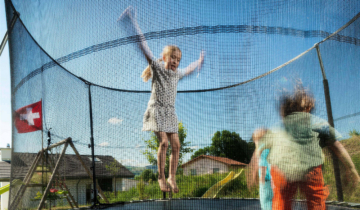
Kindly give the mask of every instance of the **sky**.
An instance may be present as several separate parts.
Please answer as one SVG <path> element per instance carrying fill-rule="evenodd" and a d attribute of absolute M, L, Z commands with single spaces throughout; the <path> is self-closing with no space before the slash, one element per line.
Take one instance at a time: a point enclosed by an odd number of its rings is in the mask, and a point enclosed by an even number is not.
<path fill-rule="evenodd" d="M 167 1 L 160 5 L 156 2 L 136 5 L 138 22 L 144 33 L 198 26 L 245 25 L 245 32 L 237 33 L 226 33 L 226 26 L 223 33 L 202 33 L 194 35 L 190 34 L 173 37 L 164 33 L 166 38 L 154 38 L 147 41 L 155 57 L 159 57 L 163 46 L 167 44 L 176 44 L 182 49 L 183 55 L 179 68 L 183 68 L 191 62 L 197 59 L 201 49 L 206 51 L 205 61 L 201 73 L 192 75 L 179 82 L 178 90 L 194 90 L 221 87 L 245 81 L 267 72 L 293 58 L 323 39 L 319 36 L 305 37 L 306 32 L 319 29 L 331 33 L 343 25 L 358 12 L 359 4 L 334 1 L 326 7 L 325 1 L 316 1 L 312 7 L 306 8 L 307 3 L 296 5 L 283 5 L 277 1 L 235 1 L 217 5 L 206 0 L 193 2 L 189 7 L 185 2 Z M 20 11 L 22 20 L 37 43 L 53 58 L 58 60 L 62 66 L 51 66 L 42 74 L 35 75 L 16 91 L 15 95 L 16 109 L 43 99 L 44 121 L 44 128 L 61 137 L 72 137 L 81 154 L 89 154 L 89 129 L 88 90 L 86 85 L 63 69 L 98 85 L 119 89 L 149 91 L 151 83 L 143 83 L 139 76 L 146 64 L 135 43 L 126 44 L 117 46 L 107 45 L 104 50 L 96 51 L 92 50 L 114 40 L 121 41 L 134 34 L 130 29 L 129 20 L 116 21 L 128 4 L 124 1 L 98 5 L 98 1 L 92 1 L 85 7 L 82 1 L 54 1 L 44 3 L 40 1 L 14 1 L 14 6 Z M 210 145 L 214 132 L 225 129 L 239 133 L 244 140 L 249 140 L 254 129 L 263 126 L 270 127 L 280 121 L 276 107 L 276 91 L 283 88 L 290 88 L 295 78 L 301 78 L 313 91 L 317 101 L 316 114 L 325 119 L 326 115 L 324 101 L 321 72 L 318 64 L 317 53 L 313 50 L 292 64 L 268 76 L 250 83 L 226 90 L 200 93 L 178 93 L 176 104 L 178 117 L 185 125 L 188 130 L 187 140 L 194 149 Z M 146 161 L 141 152 L 144 148 L 144 139 L 149 138 L 149 134 L 141 131 L 143 114 L 150 96 L 149 93 L 133 93 L 113 91 L 91 86 L 96 153 L 100 155 L 110 154 L 126 165 L 147 165 Z M 349 88 L 345 85 L 359 85 L 349 75 L 358 76 L 357 63 L 350 60 L 358 54 L 357 46 L 336 43 L 321 46 L 331 49 L 323 54 L 331 85 L 336 82 L 336 87 Z M 14 49 L 20 50 L 16 68 L 21 70 L 22 74 L 14 75 L 15 86 L 27 75 L 39 69 L 45 63 L 51 63 L 51 59 L 23 32 L 22 42 L 14 43 Z M 11 137 L 9 59 L 5 53 L 1 57 L 1 130 L 1 146 L 6 146 Z M 334 118 L 358 112 L 356 105 L 359 99 L 351 90 L 346 93 L 333 89 L 332 93 Z M 17 138 L 16 151 L 38 151 L 41 144 L 41 132 L 34 132 L 26 134 L 14 134 Z M 354 124 L 354 118 L 352 122 L 342 123 L 339 128 L 346 133 Z M 269 34 L 258 33 L 254 26 L 268 26 Z M 344 68 L 344 61 L 351 74 L 338 75 L 339 69 Z M 174 15 L 167 16 L 166 11 L 159 14 L 154 11 L 165 10 Z M 5 26 L 5 15 L 2 11 L 1 17 L 4 22 L 1 26 Z M 296 29 L 293 35 L 289 35 L 288 29 Z M 338 14 L 341 9 L 353 11 Z M 344 56 L 351 50 L 353 56 Z M 83 9 L 80 16 L 77 8 Z M 316 9 L 323 5 L 321 12 Z M 272 30 L 280 34 L 271 34 Z M 61 140 L 54 137 L 54 141 Z"/>
<path fill-rule="evenodd" d="M 11 120 L 10 85 L 10 74 L 9 59 L 8 46 L 7 44 L 0 58 L 0 148 L 6 147 L 8 143 L 11 145 Z M 4 1 L 0 1 L 0 36 L 2 40 L 7 30 L 4 3 Z"/>

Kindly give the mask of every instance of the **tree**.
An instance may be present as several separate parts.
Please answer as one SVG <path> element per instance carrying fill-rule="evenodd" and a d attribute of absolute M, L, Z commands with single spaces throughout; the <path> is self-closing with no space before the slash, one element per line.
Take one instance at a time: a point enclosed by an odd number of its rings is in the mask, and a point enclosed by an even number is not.
<path fill-rule="evenodd" d="M 145 140 L 146 148 L 144 152 L 143 150 L 143 153 L 151 165 L 157 165 L 157 153 L 159 146 L 159 140 L 153 131 L 152 133 L 151 131 L 150 138 L 151 139 Z M 187 134 L 187 130 L 183 123 L 179 121 L 178 126 L 178 133 L 180 145 L 179 160 L 178 166 L 182 165 L 184 154 L 193 152 L 193 149 L 192 149 L 187 146 L 191 143 L 189 142 L 185 142 L 185 141 Z M 171 146 L 170 143 L 166 154 L 165 173 L 167 175 L 169 171 L 169 162 L 171 151 Z M 182 171 L 180 167 L 178 167 L 177 174 L 181 173 Z"/>
<path fill-rule="evenodd" d="M 157 180 L 157 174 L 155 173 L 150 169 L 145 169 L 141 174 L 135 177 L 136 180 L 142 180 L 146 182 L 149 182 L 150 180 L 154 181 Z"/>
<path fill-rule="evenodd" d="M 205 147 L 202 149 L 197 150 L 191 158 L 195 158 L 201 155 L 209 155 L 221 157 L 225 157 L 231 159 L 244 163 L 249 163 L 253 152 L 255 148 L 254 142 L 247 143 L 246 141 L 242 140 L 239 134 L 225 130 L 221 131 L 217 131 L 212 138 L 212 142 L 211 146 Z"/>
<path fill-rule="evenodd" d="M 195 152 L 191 157 L 191 159 L 193 159 L 199 156 L 204 155 L 211 155 L 210 151 L 210 147 L 203 147 L 205 148 L 201 148 L 196 151 Z"/>
<path fill-rule="evenodd" d="M 351 137 L 356 136 L 360 136 L 360 132 L 354 129 L 353 130 L 349 132 L 349 134 Z"/>
<path fill-rule="evenodd" d="M 115 192 L 115 196 L 117 194 L 116 189 L 116 179 L 115 177 L 118 172 L 122 166 L 121 167 L 121 163 L 120 165 L 119 162 L 114 159 L 110 164 L 106 165 L 105 166 L 106 170 L 108 170 L 113 177 L 113 191 Z"/>

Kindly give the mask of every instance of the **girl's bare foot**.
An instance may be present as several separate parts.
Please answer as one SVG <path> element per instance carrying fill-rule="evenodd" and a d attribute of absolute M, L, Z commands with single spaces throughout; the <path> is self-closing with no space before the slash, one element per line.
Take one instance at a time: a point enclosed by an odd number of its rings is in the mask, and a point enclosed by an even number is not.
<path fill-rule="evenodd" d="M 170 178 L 170 176 L 167 180 L 167 182 L 168 182 L 173 193 L 178 193 L 179 191 L 178 186 L 177 188 L 176 180 L 174 178 Z"/>
<path fill-rule="evenodd" d="M 171 189 L 170 189 L 165 180 L 166 179 L 158 179 L 158 181 L 160 188 L 162 192 L 170 192 Z"/>

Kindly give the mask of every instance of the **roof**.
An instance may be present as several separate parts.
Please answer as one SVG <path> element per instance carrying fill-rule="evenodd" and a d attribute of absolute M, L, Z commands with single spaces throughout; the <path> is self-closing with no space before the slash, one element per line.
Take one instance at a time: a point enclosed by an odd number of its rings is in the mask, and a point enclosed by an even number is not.
<path fill-rule="evenodd" d="M 134 174 L 127 169 L 117 161 L 111 156 L 96 155 L 95 160 L 96 177 L 99 178 L 121 177 L 122 178 L 133 178 Z M 90 178 L 79 160 L 76 155 L 70 154 L 66 154 L 60 163 L 59 170 L 61 177 L 65 177 L 67 179 L 79 179 Z M 23 179 L 28 171 L 34 160 L 37 154 L 33 153 L 13 153 L 12 162 L 11 160 L 12 170 L 12 178 Z M 81 155 L 81 158 L 87 167 L 89 170 L 92 163 L 91 155 Z M 54 155 L 49 155 L 48 159 L 52 161 L 52 165 L 54 166 L 58 159 L 59 155 L 53 154 Z M 48 166 L 40 160 L 38 167 L 37 173 L 41 175 L 42 169 L 41 165 Z M 113 173 L 105 167 L 111 165 L 115 174 L 111 174 Z M 92 170 L 89 171 L 92 173 Z M 45 160 L 45 156 L 43 159 Z"/>
<path fill-rule="evenodd" d="M 1 161 L 0 164 L 0 181 L 9 181 L 10 179 L 11 165 L 10 163 L 5 161 Z"/>
<path fill-rule="evenodd" d="M 185 163 L 181 166 L 183 167 L 197 161 L 201 159 L 207 158 L 208 159 L 214 160 L 225 164 L 229 166 L 244 166 L 248 165 L 243 163 L 227 158 L 223 157 L 219 157 L 206 155 L 201 155 L 191 160 L 186 163 Z"/>

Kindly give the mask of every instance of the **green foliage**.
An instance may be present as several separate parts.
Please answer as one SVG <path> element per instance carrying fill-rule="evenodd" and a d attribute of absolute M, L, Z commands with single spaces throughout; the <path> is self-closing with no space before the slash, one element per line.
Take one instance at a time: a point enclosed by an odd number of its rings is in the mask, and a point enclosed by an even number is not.
<path fill-rule="evenodd" d="M 360 132 L 354 129 L 353 130 L 349 132 L 349 136 L 352 136 L 350 137 L 355 136 L 360 136 Z"/>
<path fill-rule="evenodd" d="M 146 149 L 143 153 L 149 162 L 149 163 L 153 165 L 157 165 L 157 153 L 159 146 L 160 143 L 158 138 L 157 137 L 154 132 L 151 132 L 150 137 L 150 139 L 146 140 L 145 139 Z M 187 136 L 187 130 L 183 123 L 179 121 L 178 125 L 179 129 L 178 128 L 178 133 L 180 145 L 179 161 L 178 166 L 182 165 L 183 161 L 183 158 L 186 153 L 190 153 L 194 150 L 187 146 L 191 143 L 189 142 L 185 142 L 185 140 Z M 165 174 L 167 175 L 169 171 L 169 161 L 171 152 L 171 148 L 170 144 L 166 154 Z M 183 172 L 182 171 L 180 167 L 178 167 L 177 174 L 181 174 Z"/>
<path fill-rule="evenodd" d="M 325 183 L 329 189 L 330 195 L 329 195 L 327 200 L 337 201 L 337 194 L 336 183 L 334 173 L 333 161 L 329 152 L 330 151 L 324 150 L 323 150 L 325 154 L 325 161 L 323 169 L 323 174 Z M 355 189 L 353 185 L 346 180 L 345 166 L 340 162 L 339 161 L 340 168 L 341 180 L 345 202 L 350 202 L 359 203 L 360 201 L 360 188 L 359 184 Z M 350 155 L 353 162 L 358 173 L 360 172 L 360 153 L 355 153 L 357 154 Z"/>
<path fill-rule="evenodd" d="M 200 197 L 211 187 L 226 177 L 228 173 L 224 173 L 220 174 L 210 174 L 195 176 L 176 175 L 177 182 L 179 189 L 179 193 L 173 194 L 173 198 L 179 198 Z M 105 195 L 111 203 L 123 201 L 127 202 L 132 200 L 153 199 L 161 199 L 163 194 L 160 190 L 159 185 L 157 181 L 153 181 L 146 184 L 143 182 L 138 184 L 136 188 L 132 188 L 127 191 L 118 192 L 116 196 L 114 192 L 104 192 Z M 219 198 L 251 198 L 258 197 L 258 189 L 251 191 L 247 190 L 245 176 L 243 171 L 243 175 L 238 178 L 235 182 L 228 186 L 220 193 Z"/>
<path fill-rule="evenodd" d="M 146 169 L 139 175 L 135 176 L 135 180 L 142 180 L 146 182 L 149 182 L 150 180 L 154 181 L 157 180 L 157 174 L 156 174 L 150 169 Z"/>
<path fill-rule="evenodd" d="M 246 141 L 242 140 L 239 134 L 225 130 L 221 131 L 217 131 L 214 135 L 212 139 L 212 143 L 210 147 L 205 147 L 196 151 L 191 157 L 192 159 L 197 157 L 201 155 L 209 155 L 228 158 L 244 163 L 249 163 L 253 152 L 255 149 L 255 144 L 252 142 L 247 143 Z"/>
<path fill-rule="evenodd" d="M 137 187 L 137 188 L 139 195 L 139 199 L 142 200 L 146 199 L 145 196 L 145 192 L 144 194 L 145 188 L 145 184 L 143 180 L 140 180 L 136 187 Z"/>
<path fill-rule="evenodd" d="M 209 188 L 207 187 L 198 187 L 200 188 L 196 188 L 192 193 L 193 196 L 191 197 L 202 197 L 202 195 L 204 195 Z"/>
<path fill-rule="evenodd" d="M 205 148 L 201 148 L 196 151 L 195 152 L 191 157 L 191 159 L 193 159 L 202 155 L 211 155 L 210 148 L 211 147 L 203 147 Z"/>
<path fill-rule="evenodd" d="M 66 193 L 67 195 L 68 191 L 60 190 L 50 189 L 50 191 L 47 195 L 46 198 L 46 200 L 54 201 L 55 200 L 62 199 L 66 198 Z M 32 200 L 41 200 L 43 196 L 43 195 L 39 190 L 36 195 Z M 50 192 L 52 191 L 53 191 L 55 192 Z"/>
<path fill-rule="evenodd" d="M 112 174 L 110 175 L 115 176 L 120 169 L 121 167 L 121 166 L 115 159 L 110 163 L 111 164 L 105 165 L 106 170 L 107 170 Z"/>
<path fill-rule="evenodd" d="M 250 191 L 247 187 L 246 179 L 246 175 L 245 171 L 236 179 L 231 180 L 229 183 L 222 188 L 217 196 L 218 197 L 232 197 L 230 198 L 239 197 L 241 198 L 245 197 L 249 197 L 254 198 L 259 197 L 259 194 L 258 187 L 255 188 Z"/>

